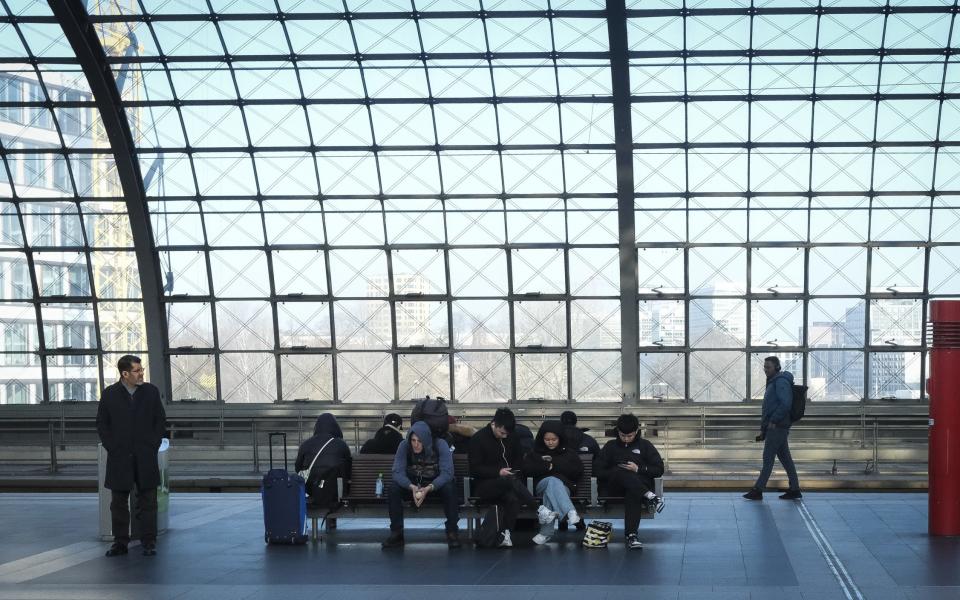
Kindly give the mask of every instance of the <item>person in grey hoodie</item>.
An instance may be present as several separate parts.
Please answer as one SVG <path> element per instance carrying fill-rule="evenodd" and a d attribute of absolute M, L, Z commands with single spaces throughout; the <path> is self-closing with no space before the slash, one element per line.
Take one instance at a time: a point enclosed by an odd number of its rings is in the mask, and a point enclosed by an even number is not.
<path fill-rule="evenodd" d="M 762 406 L 761 433 L 756 441 L 764 441 L 762 469 L 753 487 L 743 497 L 749 500 L 762 500 L 763 492 L 772 471 L 775 457 L 779 459 L 788 476 L 789 490 L 778 498 L 791 500 L 802 498 L 796 469 L 789 449 L 788 438 L 792 423 L 790 415 L 793 398 L 793 374 L 788 371 L 783 371 L 778 356 L 765 357 L 763 368 L 767 379 Z"/>
<path fill-rule="evenodd" d="M 455 485 L 452 453 L 446 441 L 441 438 L 434 438 L 427 422 L 419 421 L 411 426 L 406 439 L 397 447 L 392 470 L 392 480 L 388 491 L 390 524 L 390 535 L 382 544 L 382 548 L 394 548 L 404 545 L 403 500 L 412 500 L 416 507 L 420 507 L 429 495 L 435 492 L 439 494 L 443 503 L 446 520 L 446 536 L 448 547 L 452 549 L 461 547 L 458 535 L 459 501 Z"/>

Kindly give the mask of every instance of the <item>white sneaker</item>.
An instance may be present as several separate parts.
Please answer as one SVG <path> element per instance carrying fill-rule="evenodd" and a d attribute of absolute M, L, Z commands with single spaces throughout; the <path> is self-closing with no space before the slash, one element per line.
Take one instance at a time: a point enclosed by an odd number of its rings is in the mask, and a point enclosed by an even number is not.
<path fill-rule="evenodd" d="M 512 548 L 512 542 L 511 537 L 510 530 L 504 530 L 502 533 L 502 538 L 498 546 L 504 548 Z"/>
<path fill-rule="evenodd" d="M 540 524 L 548 524 L 553 522 L 557 517 L 557 513 L 550 511 L 550 509 L 545 506 L 541 505 L 537 510 L 538 518 Z"/>
<path fill-rule="evenodd" d="M 533 542 L 538 545 L 542 545 L 546 543 L 551 539 L 550 536 L 546 536 L 539 533 L 533 537 Z"/>
<path fill-rule="evenodd" d="M 581 520 L 581 519 L 576 510 L 572 510 L 567 513 L 567 519 L 568 525 L 573 526 L 577 525 Z"/>

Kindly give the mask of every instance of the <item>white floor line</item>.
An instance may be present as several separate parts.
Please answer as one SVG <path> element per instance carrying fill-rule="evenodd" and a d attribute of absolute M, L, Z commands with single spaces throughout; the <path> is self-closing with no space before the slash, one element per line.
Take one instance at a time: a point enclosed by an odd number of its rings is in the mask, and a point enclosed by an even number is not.
<path fill-rule="evenodd" d="M 860 590 L 833 549 L 826 537 L 803 502 L 799 501 L 796 506 L 808 530 L 813 538 L 825 560 L 836 578 L 848 600 L 864 600 Z"/>
<path fill-rule="evenodd" d="M 91 541 L 82 541 L 5 563 L 0 564 L 0 583 L 21 583 L 57 572 L 103 556 L 107 546 L 105 542 Z M 254 499 L 242 503 L 232 502 L 228 505 L 219 505 L 190 511 L 172 519 L 171 530 L 185 530 L 201 526 L 254 508 L 258 505 Z M 131 548 L 137 546 L 139 542 L 131 542 Z"/>

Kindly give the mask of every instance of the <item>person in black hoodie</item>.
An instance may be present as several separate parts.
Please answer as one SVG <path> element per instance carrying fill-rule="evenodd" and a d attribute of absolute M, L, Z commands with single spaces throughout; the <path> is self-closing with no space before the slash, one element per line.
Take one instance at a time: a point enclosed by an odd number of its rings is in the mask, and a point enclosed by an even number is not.
<path fill-rule="evenodd" d="M 570 524 L 576 525 L 580 518 L 570 498 L 583 471 L 583 465 L 577 453 L 566 445 L 562 425 L 559 421 L 546 421 L 541 426 L 535 439 L 533 450 L 526 455 L 523 464 L 524 475 L 534 478 L 536 492 L 542 497 L 543 504 L 550 512 L 550 520 L 545 523 L 542 519 L 540 531 L 532 540 L 537 544 L 544 544 L 549 540 L 553 532 L 554 521 L 563 514 Z"/>
<path fill-rule="evenodd" d="M 516 424 L 513 412 L 506 408 L 499 408 L 488 426 L 483 428 L 473 435 L 470 442 L 468 454 L 470 473 L 475 485 L 474 492 L 483 504 L 497 504 L 501 509 L 502 515 L 499 547 L 513 547 L 510 530 L 514 527 L 521 505 L 536 505 L 536 500 L 522 482 L 521 466 L 523 455 L 518 439 L 513 434 Z M 540 514 L 553 514 L 545 507 L 540 507 Z"/>
<path fill-rule="evenodd" d="M 610 495 L 624 495 L 626 544 L 629 549 L 642 549 L 642 543 L 636 538 L 644 504 L 652 504 L 659 513 L 664 507 L 664 501 L 655 495 L 654 479 L 663 475 L 664 469 L 662 458 L 652 443 L 639 436 L 639 420 L 632 414 L 623 414 L 618 418 L 616 426 L 617 439 L 608 441 L 595 459 L 593 472 Z"/>
<path fill-rule="evenodd" d="M 344 441 L 342 432 L 334 416 L 329 413 L 323 413 L 317 418 L 313 436 L 303 442 L 299 449 L 295 464 L 295 472 L 311 468 L 306 484 L 306 490 L 312 506 L 330 507 L 338 501 L 336 483 L 338 477 L 348 480 L 350 476 L 352 461 L 350 450 Z"/>
<path fill-rule="evenodd" d="M 600 446 L 594 438 L 586 433 L 587 429 L 577 427 L 578 418 L 575 412 L 567 410 L 561 413 L 560 420 L 564 427 L 565 438 L 568 445 L 578 453 L 588 453 L 596 457 L 600 451 Z"/>
<path fill-rule="evenodd" d="M 395 454 L 400 444 L 403 440 L 402 425 L 402 418 L 397 413 L 390 413 L 385 416 L 382 427 L 376 432 L 373 438 L 366 441 L 360 449 L 359 454 Z"/>

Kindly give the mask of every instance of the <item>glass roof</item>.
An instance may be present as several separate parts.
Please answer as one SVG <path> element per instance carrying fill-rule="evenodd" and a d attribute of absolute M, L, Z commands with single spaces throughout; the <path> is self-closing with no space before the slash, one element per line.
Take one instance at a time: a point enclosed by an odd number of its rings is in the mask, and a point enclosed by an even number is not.
<path fill-rule="evenodd" d="M 773 353 L 807 382 L 814 400 L 919 399 L 926 366 L 925 317 L 929 299 L 960 294 L 960 153 L 956 0 L 697 0 L 432 0 L 89 0 L 85 3 L 122 97 L 122 110 L 134 139 L 164 291 L 164 377 L 171 400 L 391 402 L 434 393 L 468 403 L 536 399 L 589 401 L 646 400 L 741 401 L 763 393 L 762 358 Z M 3 95 L 0 99 L 0 142 L 7 171 L 1 192 L 28 235 L 45 218 L 77 241 L 26 240 L 3 228 L 9 265 L 59 260 L 66 245 L 89 279 L 75 301 L 92 315 L 88 360 L 101 360 L 108 381 L 115 351 L 143 351 L 145 335 L 108 345 L 108 305 L 137 306 L 139 288 L 97 280 L 104 268 L 129 274 L 136 264 L 110 147 L 79 63 L 45 1 L 8 2 L 0 27 Z M 36 290 L 21 297 L 28 327 L 45 329 L 44 271 L 30 274 Z M 55 361 L 61 341 L 10 347 L 31 361 Z M 42 400 L 53 371 L 27 390 L 30 401 Z M 35 192 L 39 172 L 56 191 Z M 95 397 L 97 380 L 76 376 L 89 384 L 83 399 Z M 130 326 L 137 318 L 126 309 L 113 318 Z"/>

